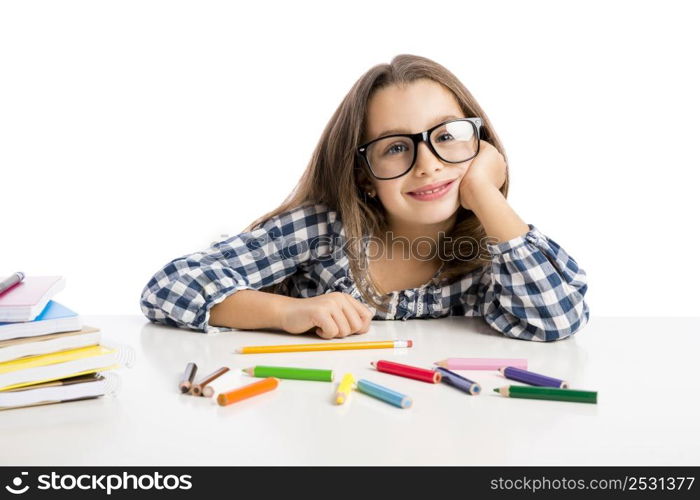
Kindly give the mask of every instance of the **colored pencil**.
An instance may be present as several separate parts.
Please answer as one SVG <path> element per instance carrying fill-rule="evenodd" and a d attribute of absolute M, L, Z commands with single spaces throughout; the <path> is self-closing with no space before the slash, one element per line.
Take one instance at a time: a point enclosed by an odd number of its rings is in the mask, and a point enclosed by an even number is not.
<path fill-rule="evenodd" d="M 442 367 L 438 367 L 437 371 L 442 374 L 442 381 L 471 395 L 478 395 L 481 391 L 481 385 L 447 369 Z"/>
<path fill-rule="evenodd" d="M 410 397 L 364 379 L 362 379 L 357 382 L 357 390 L 368 395 L 376 398 L 403 409 L 408 408 L 412 405 L 412 400 Z"/>
<path fill-rule="evenodd" d="M 436 371 L 402 364 L 384 360 L 380 360 L 375 362 L 371 362 L 371 365 L 381 372 L 387 373 L 423 381 L 430 383 L 438 383 L 442 380 L 442 375 Z"/>
<path fill-rule="evenodd" d="M 240 373 L 237 371 L 230 370 L 201 388 L 201 395 L 204 397 L 210 398 L 220 393 L 229 391 L 234 387 L 239 384 Z"/>
<path fill-rule="evenodd" d="M 230 370 L 228 367 L 222 367 L 208 375 L 201 380 L 197 383 L 193 385 L 190 392 L 196 396 L 202 396 L 202 389 L 211 382 L 225 373 Z"/>
<path fill-rule="evenodd" d="M 277 378 L 270 377 L 231 391 L 218 394 L 217 401 L 219 405 L 224 406 L 261 394 L 273 390 L 278 386 L 279 382 Z"/>
<path fill-rule="evenodd" d="M 193 381 L 197 371 L 197 365 L 193 362 L 189 362 L 186 366 L 186 368 L 179 384 L 179 388 L 181 393 L 185 393 L 189 392 L 192 386 Z"/>
<path fill-rule="evenodd" d="M 292 352 L 324 351 L 337 350 L 371 349 L 384 348 L 410 348 L 413 344 L 411 340 L 394 340 L 390 341 L 354 342 L 333 343 L 331 342 L 325 343 L 276 345 L 266 346 L 249 346 L 238 348 L 236 352 L 242 354 L 273 353 Z"/>
<path fill-rule="evenodd" d="M 561 380 L 514 367 L 509 366 L 500 368 L 499 370 L 506 378 L 535 386 L 565 388 L 569 387 L 568 382 Z"/>
<path fill-rule="evenodd" d="M 22 272 L 16 272 L 4 280 L 0 281 L 0 294 L 1 294 L 23 281 L 26 275 Z"/>
<path fill-rule="evenodd" d="M 588 403 L 597 404 L 597 392 L 593 391 L 589 391 L 566 389 L 547 387 L 537 387 L 512 385 L 494 389 L 495 392 L 507 397 L 531 399 L 554 400 L 561 401 Z"/>
<path fill-rule="evenodd" d="M 344 404 L 350 396 L 352 390 L 355 385 L 355 379 L 351 373 L 346 373 L 339 384 L 335 394 L 336 398 L 335 400 L 336 404 Z"/>
<path fill-rule="evenodd" d="M 308 380 L 315 381 L 323 381 L 332 382 L 334 377 L 332 370 L 289 367 L 263 366 L 259 365 L 257 366 L 248 368 L 244 370 L 248 375 L 261 378 L 274 377 L 284 379 Z"/>
<path fill-rule="evenodd" d="M 527 360 L 523 359 L 477 358 L 449 358 L 434 363 L 438 366 L 454 370 L 497 370 L 502 367 L 511 366 L 523 369 L 527 369 Z"/>

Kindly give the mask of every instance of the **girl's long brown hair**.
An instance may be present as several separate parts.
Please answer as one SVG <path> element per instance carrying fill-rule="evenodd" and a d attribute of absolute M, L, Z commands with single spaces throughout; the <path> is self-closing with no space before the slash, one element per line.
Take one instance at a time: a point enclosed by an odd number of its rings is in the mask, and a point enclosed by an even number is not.
<path fill-rule="evenodd" d="M 362 239 L 368 235 L 380 235 L 387 231 L 386 213 L 379 200 L 365 196 L 369 183 L 368 175 L 356 156 L 356 148 L 367 140 L 365 119 L 368 101 L 377 90 L 392 85 L 405 85 L 418 79 L 427 78 L 438 82 L 453 93 L 465 117 L 481 117 L 483 125 L 480 132 L 480 138 L 489 142 L 507 159 L 505 151 L 488 117 L 466 87 L 447 69 L 428 58 L 407 54 L 396 55 L 389 64 L 378 64 L 366 72 L 352 87 L 332 116 L 323 132 L 306 169 L 297 185 L 280 206 L 252 222 L 246 230 L 257 228 L 271 217 L 303 205 L 320 203 L 337 212 L 342 222 L 348 241 L 348 255 L 351 274 L 363 298 L 375 307 L 386 309 L 384 298 L 379 295 L 363 262 L 366 257 Z M 460 255 L 458 245 L 445 249 L 447 255 L 456 255 L 462 257 L 445 260 L 439 278 L 448 282 L 490 263 L 480 252 L 485 248 L 473 250 L 468 256 Z M 473 212 L 459 207 L 456 224 L 450 234 L 453 242 L 459 238 L 473 238 L 471 242 L 482 242 L 486 237 L 485 230 Z M 506 168 L 506 180 L 500 191 L 507 197 L 509 180 Z M 267 288 L 273 292 L 279 290 L 279 284 Z"/>

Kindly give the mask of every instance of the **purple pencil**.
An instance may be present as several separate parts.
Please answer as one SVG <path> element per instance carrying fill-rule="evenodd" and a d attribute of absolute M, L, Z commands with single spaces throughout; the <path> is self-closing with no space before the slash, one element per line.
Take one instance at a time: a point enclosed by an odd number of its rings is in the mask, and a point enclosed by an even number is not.
<path fill-rule="evenodd" d="M 442 367 L 437 367 L 436 370 L 442 374 L 442 381 L 471 395 L 477 395 L 481 392 L 481 388 L 479 384 L 447 369 Z"/>
<path fill-rule="evenodd" d="M 506 378 L 517 381 L 536 386 L 546 387 L 567 388 L 569 387 L 568 382 L 558 379 L 535 373 L 522 369 L 510 366 L 507 367 L 499 368 L 499 370 Z"/>

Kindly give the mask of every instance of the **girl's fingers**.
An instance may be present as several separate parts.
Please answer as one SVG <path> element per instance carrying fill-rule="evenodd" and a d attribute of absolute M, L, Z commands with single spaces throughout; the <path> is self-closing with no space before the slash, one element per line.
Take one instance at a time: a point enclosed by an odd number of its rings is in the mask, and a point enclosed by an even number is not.
<path fill-rule="evenodd" d="M 349 295 L 347 295 L 348 300 L 350 303 L 359 314 L 362 321 L 363 325 L 368 326 L 373 316 L 371 310 L 364 304 L 353 297 Z"/>
<path fill-rule="evenodd" d="M 346 319 L 350 327 L 350 333 L 354 333 L 362 329 L 363 325 L 363 320 L 360 315 L 358 311 L 350 303 L 346 303 L 342 309 Z"/>
<path fill-rule="evenodd" d="M 338 330 L 335 336 L 342 338 L 348 335 L 352 332 L 350 325 L 346 317 L 343 309 L 339 307 L 340 308 L 330 313 L 337 326 Z"/>
<path fill-rule="evenodd" d="M 353 333 L 360 333 L 360 334 L 368 332 L 371 320 L 371 314 L 366 307 L 359 303 L 359 307 L 353 307 L 352 310 L 357 318 L 357 324 L 353 328 Z M 359 310 L 360 307 L 365 310 Z"/>
<path fill-rule="evenodd" d="M 314 320 L 315 330 L 316 334 L 323 338 L 329 339 L 337 337 L 343 338 L 354 333 L 367 333 L 372 317 L 372 312 L 363 304 L 348 294 L 342 293 L 334 293 L 332 302 L 327 304 L 321 314 Z"/>
<path fill-rule="evenodd" d="M 338 333 L 338 327 L 336 323 L 333 319 L 330 314 L 322 314 L 317 318 L 316 325 L 319 328 L 316 328 L 316 334 L 323 338 L 329 339 L 335 337 Z"/>

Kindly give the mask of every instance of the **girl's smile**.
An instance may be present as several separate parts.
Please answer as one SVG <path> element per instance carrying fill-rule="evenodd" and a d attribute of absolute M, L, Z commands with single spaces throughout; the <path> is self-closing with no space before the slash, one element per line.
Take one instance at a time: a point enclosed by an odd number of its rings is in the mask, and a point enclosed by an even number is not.
<path fill-rule="evenodd" d="M 455 183 L 456 179 L 449 180 L 425 185 L 407 192 L 406 194 L 419 201 L 432 201 L 440 198 L 446 194 Z"/>

